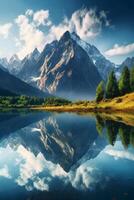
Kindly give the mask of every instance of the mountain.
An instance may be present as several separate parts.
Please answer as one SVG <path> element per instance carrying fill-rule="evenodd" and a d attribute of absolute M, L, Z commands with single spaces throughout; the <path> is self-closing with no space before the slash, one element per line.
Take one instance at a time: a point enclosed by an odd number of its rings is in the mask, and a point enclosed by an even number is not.
<path fill-rule="evenodd" d="M 80 38 L 74 31 L 71 35 L 72 39 L 76 41 L 78 45 L 82 47 L 87 53 L 90 59 L 91 59 L 98 70 L 101 76 L 105 81 L 109 73 L 112 69 L 115 69 L 116 65 L 105 58 L 100 52 L 94 45 L 90 45 L 90 44 L 80 39 Z"/>
<path fill-rule="evenodd" d="M 40 55 L 40 53 L 36 47 L 32 53 L 28 55 L 28 59 L 31 60 L 36 60 L 34 61 L 38 60 L 38 59 Z"/>
<path fill-rule="evenodd" d="M 0 68 L 5 71 L 8 71 L 8 68 L 7 70 L 9 63 L 8 65 L 8 61 L 7 58 L 0 58 Z"/>
<path fill-rule="evenodd" d="M 8 63 L 8 69 L 10 73 L 15 75 L 16 74 L 17 74 L 20 68 L 21 62 L 21 61 L 17 55 L 15 55 L 17 54 L 13 55 L 10 59 Z"/>
<path fill-rule="evenodd" d="M 15 96 L 16 94 L 12 92 L 11 92 L 8 90 L 1 88 L 0 89 L 0 96 Z"/>
<path fill-rule="evenodd" d="M 130 70 L 133 66 L 134 68 L 134 57 L 129 57 L 125 59 L 115 70 L 117 78 L 119 78 L 124 67 L 127 66 Z"/>
<path fill-rule="evenodd" d="M 36 65 L 38 61 L 40 54 L 40 53 L 37 48 L 32 52 L 32 53 L 28 55 L 23 59 L 19 68 L 20 68 L 18 72 L 17 77 L 28 83 L 32 82 L 31 81 L 32 75 L 35 70 L 37 67 Z"/>
<path fill-rule="evenodd" d="M 22 69 L 18 75 L 18 77 L 27 82 L 32 84 L 32 85 L 37 87 L 44 91 L 57 95 L 69 98 L 79 98 L 90 97 L 95 95 L 95 91 L 98 84 L 102 79 L 92 60 L 88 55 L 84 49 L 73 39 L 72 40 L 71 34 L 67 31 L 61 38 L 59 41 L 55 41 L 49 44 L 47 44 L 43 51 L 40 55 L 38 59 L 32 64 L 30 60 L 28 59 Z"/>
<path fill-rule="evenodd" d="M 126 58 L 124 62 L 120 65 L 120 70 L 122 70 L 124 66 L 126 66 L 130 69 L 132 67 L 134 67 L 134 57 L 130 57 Z"/>
<path fill-rule="evenodd" d="M 1 90 L 5 91 L 9 91 L 10 93 L 14 93 L 18 95 L 20 95 L 35 96 L 42 97 L 49 96 L 49 95 L 44 93 L 38 89 L 33 87 L 22 81 L 17 78 L 16 77 L 1 69 L 2 67 L 0 64 L 0 86 Z"/>
<path fill-rule="evenodd" d="M 16 54 L 12 56 L 9 60 L 8 62 L 7 58 L 1 58 L 0 61 L 1 68 L 3 66 L 2 70 L 3 69 L 5 71 L 7 71 L 14 75 L 16 75 L 18 72 L 20 68 L 21 62 L 21 61 Z"/>
<path fill-rule="evenodd" d="M 16 76 L 17 76 L 23 67 L 24 69 L 26 65 L 26 67 L 29 65 L 33 65 L 36 61 L 38 58 L 40 54 L 40 53 L 37 49 L 37 47 L 32 53 L 28 55 L 22 60 L 20 60 L 18 56 L 16 54 L 12 56 L 9 60 L 8 62 L 7 58 L 2 58 L 0 59 L 0 63 L 3 67 L 4 65 L 4 68 L 5 70 L 10 72 L 12 74 Z"/>

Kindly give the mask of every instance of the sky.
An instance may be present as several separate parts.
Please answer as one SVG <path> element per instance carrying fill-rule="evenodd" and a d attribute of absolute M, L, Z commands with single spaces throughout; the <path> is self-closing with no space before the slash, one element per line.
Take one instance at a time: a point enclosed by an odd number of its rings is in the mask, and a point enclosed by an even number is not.
<path fill-rule="evenodd" d="M 85 41 L 96 46 L 101 52 L 105 56 L 113 62 L 119 64 L 129 56 L 130 57 L 134 56 L 134 35 L 133 37 L 134 29 L 134 4 L 133 0 L 110 0 L 66 0 L 10 0 L 0 0 L 0 57 L 5 57 L 10 58 L 13 54 L 17 54 L 21 59 L 31 52 L 37 47 L 39 51 L 42 51 L 46 44 L 51 42 L 56 39 L 59 39 L 66 30 L 72 32 L 74 31 Z"/>

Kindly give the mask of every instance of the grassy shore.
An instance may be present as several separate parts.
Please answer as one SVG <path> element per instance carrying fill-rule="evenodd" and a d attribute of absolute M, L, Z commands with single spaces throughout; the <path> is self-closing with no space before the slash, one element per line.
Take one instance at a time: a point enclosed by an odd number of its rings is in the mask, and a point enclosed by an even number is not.
<path fill-rule="evenodd" d="M 38 110 L 54 111 L 61 112 L 117 112 L 115 111 L 119 112 L 134 113 L 134 93 L 131 93 L 124 96 L 115 98 L 110 100 L 104 100 L 98 103 L 97 103 L 94 101 L 83 101 L 77 102 L 62 106 L 36 106 L 33 108 L 31 109 Z"/>

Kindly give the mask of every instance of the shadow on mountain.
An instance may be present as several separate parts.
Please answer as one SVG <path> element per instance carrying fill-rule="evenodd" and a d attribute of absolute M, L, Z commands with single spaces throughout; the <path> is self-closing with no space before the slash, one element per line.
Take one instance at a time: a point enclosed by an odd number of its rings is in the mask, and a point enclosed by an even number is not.
<path fill-rule="evenodd" d="M 9 134 L 18 130 L 27 126 L 40 120 L 44 118 L 44 116 L 48 115 L 48 113 L 38 112 L 28 112 L 24 111 L 18 112 L 14 111 L 16 112 L 0 112 L 0 138 Z"/>

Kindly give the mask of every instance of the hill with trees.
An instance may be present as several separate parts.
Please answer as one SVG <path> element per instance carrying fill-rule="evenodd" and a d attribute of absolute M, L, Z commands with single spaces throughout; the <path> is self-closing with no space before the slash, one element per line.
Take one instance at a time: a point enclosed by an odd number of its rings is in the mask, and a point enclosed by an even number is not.
<path fill-rule="evenodd" d="M 118 81 L 117 79 L 114 71 L 111 71 L 108 77 L 107 82 L 105 83 L 101 81 L 98 86 L 96 90 L 96 102 L 103 101 L 101 100 L 108 99 L 112 99 L 116 97 L 122 96 L 129 93 L 134 92 L 134 66 L 130 71 L 126 65 L 123 69 L 120 77 Z M 106 88 L 104 85 L 106 84 Z"/>

